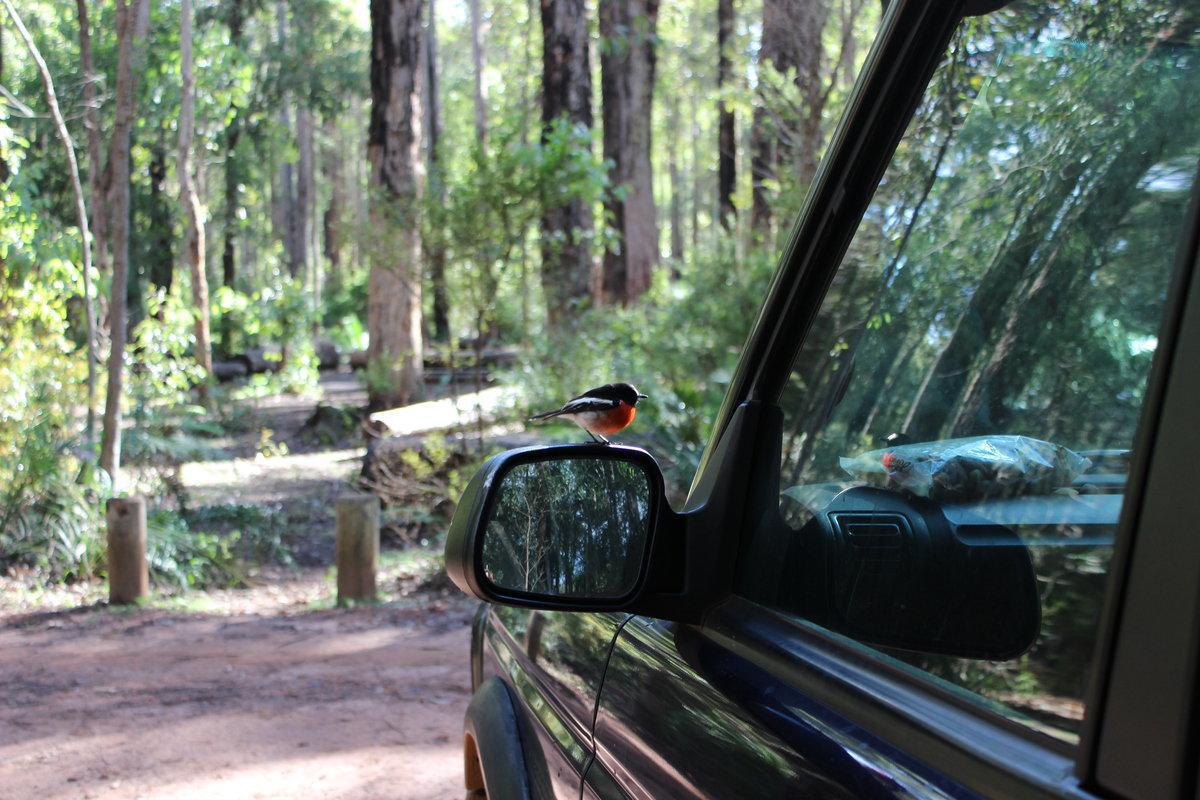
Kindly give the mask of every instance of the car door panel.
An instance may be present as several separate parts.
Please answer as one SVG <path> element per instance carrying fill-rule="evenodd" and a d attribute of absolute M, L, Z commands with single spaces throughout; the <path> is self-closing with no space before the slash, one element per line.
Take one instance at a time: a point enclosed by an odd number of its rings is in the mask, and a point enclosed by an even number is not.
<path fill-rule="evenodd" d="M 592 752 L 591 731 L 596 697 L 600 687 L 609 648 L 623 615 L 533 611 L 511 607 L 493 606 L 486 630 L 483 675 L 496 674 L 508 683 L 518 701 L 524 751 L 534 793 L 540 797 L 577 797 L 581 778 Z"/>
<path fill-rule="evenodd" d="M 635 617 L 621 631 L 610 658 L 596 721 L 596 759 L 585 777 L 585 795 L 597 797 L 774 797 L 797 796 L 822 798 L 967 797 L 976 796 L 937 776 L 923 776 L 894 748 L 874 739 L 867 732 L 832 713 L 690 627 Z"/>

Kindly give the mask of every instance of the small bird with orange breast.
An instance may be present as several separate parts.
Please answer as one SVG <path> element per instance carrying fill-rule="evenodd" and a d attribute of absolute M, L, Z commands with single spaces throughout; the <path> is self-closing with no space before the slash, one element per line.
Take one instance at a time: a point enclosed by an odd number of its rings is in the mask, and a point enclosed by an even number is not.
<path fill-rule="evenodd" d="M 647 395 L 639 393 L 632 384 L 620 382 L 609 384 L 592 389 L 572 399 L 557 409 L 534 415 L 531 420 L 543 420 L 561 417 L 573 421 L 587 432 L 595 442 L 609 443 L 607 437 L 624 429 L 632 422 L 637 413 L 636 407 L 639 400 L 645 399 Z"/>

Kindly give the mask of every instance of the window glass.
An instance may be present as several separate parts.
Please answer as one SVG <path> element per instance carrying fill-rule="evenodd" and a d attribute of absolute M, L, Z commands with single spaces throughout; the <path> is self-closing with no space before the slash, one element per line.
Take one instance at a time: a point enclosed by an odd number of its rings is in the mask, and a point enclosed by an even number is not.
<path fill-rule="evenodd" d="M 1117 518 L 1174 260 L 1200 155 L 1196 6 L 1162 0 L 1119 3 L 1021 3 L 962 24 L 929 86 L 798 354 L 780 402 L 783 412 L 780 520 L 763 524 L 742 560 L 741 591 L 752 598 L 854 637 L 1056 737 L 1076 739 Z"/>

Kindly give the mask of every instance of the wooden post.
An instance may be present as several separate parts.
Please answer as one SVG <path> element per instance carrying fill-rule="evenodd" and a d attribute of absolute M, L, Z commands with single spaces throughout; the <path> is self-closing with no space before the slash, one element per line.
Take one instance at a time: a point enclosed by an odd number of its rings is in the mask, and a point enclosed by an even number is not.
<path fill-rule="evenodd" d="M 107 556 L 109 579 L 109 600 L 111 604 L 126 604 L 135 603 L 149 594 L 148 570 L 146 556 L 146 505 L 143 496 L 108 499 L 106 509 L 107 533 Z"/>
<path fill-rule="evenodd" d="M 342 605 L 351 600 L 374 600 L 376 596 L 376 573 L 378 565 L 380 516 L 379 498 L 374 494 L 361 493 L 344 495 L 338 499 L 336 507 L 336 559 L 338 604 Z"/>

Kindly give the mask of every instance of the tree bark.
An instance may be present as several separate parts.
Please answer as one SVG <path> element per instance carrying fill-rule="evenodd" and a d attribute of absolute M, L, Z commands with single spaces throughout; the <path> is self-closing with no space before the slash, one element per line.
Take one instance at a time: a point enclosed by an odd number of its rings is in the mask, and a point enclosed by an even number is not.
<path fill-rule="evenodd" d="M 770 192 L 770 185 L 776 180 L 775 167 L 777 157 L 776 142 L 771 130 L 772 126 L 771 116 L 763 106 L 760 99 L 753 112 L 750 143 L 752 184 L 751 229 L 759 238 L 764 240 L 771 234 L 772 214 Z"/>
<path fill-rule="evenodd" d="M 84 76 L 83 98 L 84 110 L 84 123 L 87 134 L 89 193 L 91 204 L 91 218 L 92 248 L 97 268 L 102 273 L 107 271 L 107 216 L 105 212 L 105 196 L 107 188 L 102 153 L 96 84 L 100 77 L 95 70 L 90 34 L 87 0 L 76 0 L 79 31 L 81 66 Z"/>
<path fill-rule="evenodd" d="M 297 109 L 296 133 L 299 152 L 296 201 L 294 209 L 295 231 L 295 262 L 293 276 L 305 276 L 309 266 L 310 221 L 315 193 L 314 156 L 314 123 L 311 109 L 302 104 Z"/>
<path fill-rule="evenodd" d="M 368 290 L 369 372 L 368 391 L 372 407 L 383 408 L 406 404 L 421 394 L 422 378 L 421 246 L 418 221 L 420 114 L 419 78 L 422 45 L 422 21 L 424 0 L 370 0 L 372 31 L 371 70 L 372 104 L 368 142 L 373 225 L 379 236 L 372 255 Z"/>
<path fill-rule="evenodd" d="M 150 146 L 151 158 L 148 168 L 149 186 L 149 229 L 143 233 L 152 241 L 146 255 L 149 261 L 148 274 L 151 283 L 169 293 L 173 282 L 175 257 L 172 246 L 173 234 L 173 221 L 166 195 L 167 163 L 166 145 L 160 128 L 159 139 Z"/>
<path fill-rule="evenodd" d="M 699 218 L 701 205 L 702 191 L 702 174 L 704 170 L 700 167 L 700 128 L 697 104 L 696 92 L 689 92 L 689 128 L 691 132 L 691 147 L 690 170 L 692 177 L 691 185 L 690 212 L 690 241 L 693 253 L 698 252 L 700 227 Z"/>
<path fill-rule="evenodd" d="M 330 190 L 329 202 L 322 216 L 323 244 L 323 254 L 329 265 L 329 278 L 331 285 L 341 286 L 342 247 L 343 243 L 343 219 L 345 214 L 346 198 L 344 167 L 344 156 L 339 140 L 339 130 L 335 123 L 326 119 L 323 124 L 325 131 L 326 144 L 322 149 L 322 164 Z"/>
<path fill-rule="evenodd" d="M 733 0 L 718 0 L 717 9 L 718 41 L 718 58 L 717 87 L 720 98 L 718 102 L 718 217 L 721 225 L 727 231 L 732 229 L 737 214 L 733 199 L 736 183 L 736 145 L 734 112 L 725 101 L 723 94 L 728 91 L 732 75 L 732 64 L 729 55 L 733 30 L 734 11 Z"/>
<path fill-rule="evenodd" d="M 601 0 L 599 7 L 599 27 L 603 44 L 601 51 L 601 82 L 604 156 L 613 162 L 611 181 L 614 190 L 605 202 L 617 234 L 616 246 L 605 253 L 601 298 L 606 302 L 629 303 L 648 291 L 658 256 L 658 240 L 650 158 L 652 105 L 656 60 L 655 46 L 659 0 Z"/>
<path fill-rule="evenodd" d="M 229 111 L 230 118 L 225 131 L 225 155 L 222 264 L 222 284 L 234 289 L 238 240 L 238 214 L 241 202 L 240 182 L 241 178 L 237 153 L 242 131 L 240 112 L 235 100 Z M 227 7 L 226 21 L 230 38 L 230 50 L 240 52 L 244 46 L 243 38 L 245 18 L 244 0 L 229 0 Z M 224 333 L 226 348 L 229 333 L 226 329 Z"/>
<path fill-rule="evenodd" d="M 6 159 L 5 159 L 3 151 L 0 151 L 0 183 L 7 181 L 11 173 Z M 3 84 L 4 72 L 4 44 L 3 29 L 0 29 L 0 84 Z M 0 266 L 4 263 L 0 258 Z M 84 0 L 79 0 L 79 2 L 84 2 Z"/>
<path fill-rule="evenodd" d="M 191 277 L 196 360 L 204 374 L 204 382 L 201 386 L 202 397 L 207 401 L 207 385 L 212 381 L 212 367 L 209 296 L 206 267 L 204 212 L 193 180 L 191 159 L 194 128 L 195 85 L 192 69 L 192 0 L 180 0 L 181 106 L 180 110 L 177 173 L 180 186 L 180 201 L 184 211 L 184 255 Z"/>
<path fill-rule="evenodd" d="M 785 184 L 793 180 L 801 187 L 807 187 L 814 177 L 821 143 L 821 126 L 823 110 L 828 97 L 822 73 L 823 55 L 822 35 L 828 15 L 827 0 L 764 0 L 762 38 L 758 58 L 760 74 L 758 91 L 759 95 L 752 121 L 751 142 L 752 197 L 751 228 L 761 237 L 769 234 L 772 218 L 770 184 L 778 179 Z M 800 107 L 778 100 L 766 76 L 768 68 L 782 75 L 792 72 L 800 97 Z"/>
<path fill-rule="evenodd" d="M 822 38 L 829 11 L 826 0 L 801 0 L 798 4 L 798 23 L 795 35 L 799 44 L 799 56 L 796 79 L 803 102 L 803 112 L 800 124 L 800 148 L 796 161 L 796 169 L 801 186 L 806 190 L 815 176 L 822 143 L 822 119 L 826 97 L 822 71 L 823 59 L 823 47 Z"/>
<path fill-rule="evenodd" d="M 441 127 L 438 70 L 436 18 L 436 0 L 429 0 L 426 40 L 425 76 L 425 120 L 428 139 L 426 148 L 429 191 L 434 193 L 435 201 L 440 208 L 445 203 L 445 186 L 440 163 L 440 145 Z M 427 248 L 432 299 L 432 338 L 438 342 L 448 342 L 450 338 L 450 307 L 446 276 L 446 253 L 442 230 L 436 230 Z"/>
<path fill-rule="evenodd" d="M 273 207 L 276 231 L 282 244 L 284 258 L 289 274 L 294 278 L 299 272 L 296 208 L 297 200 L 295 166 L 289 155 L 278 164 L 274 184 Z M 281 1 L 276 3 L 276 35 L 280 49 L 286 52 L 288 48 L 288 3 Z M 289 143 L 297 139 L 293 128 L 290 104 L 291 100 L 289 93 L 285 91 L 280 103 L 279 114 L 279 123 L 284 132 L 285 141 Z"/>
<path fill-rule="evenodd" d="M 542 0 L 541 9 L 543 36 L 543 132 L 548 131 L 551 125 L 560 118 L 579 129 L 590 131 L 592 124 L 592 101 L 587 10 L 585 0 Z M 579 198 L 574 198 L 561 205 L 544 209 L 542 219 L 542 281 L 549 326 L 562 329 L 589 300 L 592 263 L 590 236 L 593 226 L 591 205 Z"/>
<path fill-rule="evenodd" d="M 123 362 L 126 339 L 126 298 L 129 258 L 130 194 L 129 179 L 130 161 L 129 142 L 134 110 L 136 79 L 133 69 L 135 34 L 148 12 L 148 0 L 117 0 L 118 58 L 113 131 L 108 159 L 112 177 L 109 195 L 113 258 L 113 269 L 109 310 L 110 332 L 110 349 L 100 465 L 111 477 L 114 489 L 119 486 L 119 476 L 122 414 Z"/>
<path fill-rule="evenodd" d="M 90 282 L 92 262 L 91 245 L 88 216 L 74 145 L 59 106 L 51 74 L 40 52 L 10 0 L 0 0 L 25 44 L 40 76 L 55 129 L 64 149 L 75 203 L 77 220 L 80 232 L 81 266 L 87 342 L 87 402 L 85 436 L 88 453 L 92 452 L 95 429 L 96 355 L 95 312 Z M 0 180 L 7 179 L 7 165 L 4 165 L 4 173 Z"/>
<path fill-rule="evenodd" d="M 683 184 L 678 157 L 678 136 L 673 135 L 668 138 L 668 167 L 670 198 L 669 213 L 670 234 L 669 243 L 669 252 L 672 263 L 672 279 L 679 279 L 684 255 L 683 212 Z M 669 129 L 673 132 L 680 131 L 682 122 L 679 113 L 678 98 L 672 98 Z"/>
<path fill-rule="evenodd" d="M 486 103 L 483 90 L 482 75 L 483 64 L 482 49 L 482 24 L 480 4 L 480 0 L 469 0 L 470 32 L 474 90 L 474 120 L 477 140 L 480 146 L 486 148 L 487 138 L 487 124 Z"/>

